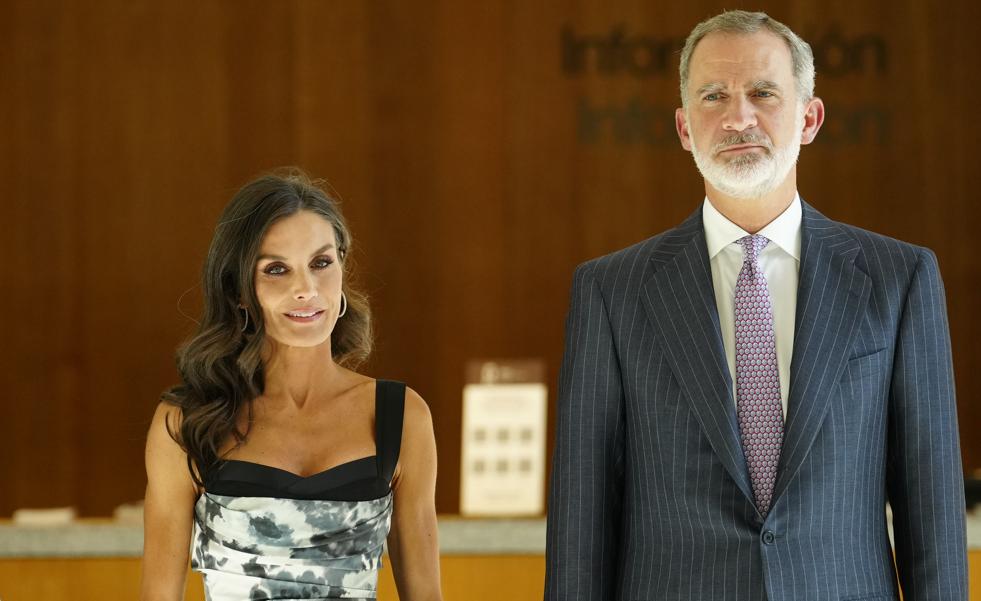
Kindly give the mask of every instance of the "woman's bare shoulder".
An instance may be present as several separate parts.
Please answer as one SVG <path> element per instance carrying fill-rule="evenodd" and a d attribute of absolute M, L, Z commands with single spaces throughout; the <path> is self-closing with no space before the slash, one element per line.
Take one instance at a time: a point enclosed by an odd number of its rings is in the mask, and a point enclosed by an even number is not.
<path fill-rule="evenodd" d="M 181 408 L 167 401 L 160 401 L 157 405 L 152 419 L 148 435 L 151 439 L 158 436 L 163 435 L 170 439 L 176 444 L 173 434 L 179 434 L 183 418 L 183 414 Z"/>
<path fill-rule="evenodd" d="M 432 429 L 432 419 L 430 410 L 426 401 L 412 388 L 406 385 L 404 399 L 403 422 L 403 438 L 409 431 L 414 433 L 418 430 Z M 372 397 L 375 395 L 376 385 L 370 387 Z M 377 382 L 377 380 L 372 380 L 372 382 Z"/>
<path fill-rule="evenodd" d="M 413 389 L 406 387 L 402 434 L 402 454 L 412 456 L 420 452 L 435 446 L 434 428 L 431 411 L 425 400 Z"/>
<path fill-rule="evenodd" d="M 403 489 L 403 481 L 406 477 L 406 472 L 411 472 L 409 479 L 424 485 L 418 490 L 433 492 L 429 489 L 435 485 L 436 461 L 436 445 L 431 411 L 425 400 L 412 388 L 406 387 L 400 455 L 396 467 L 392 485 L 395 490 Z"/>
<path fill-rule="evenodd" d="M 148 479 L 151 486 L 155 483 L 165 483 L 168 488 L 188 489 L 196 494 L 199 492 L 188 469 L 187 455 L 183 446 L 179 443 L 181 427 L 182 413 L 180 408 L 166 401 L 160 401 L 157 406 L 147 436 L 145 457 Z"/>
<path fill-rule="evenodd" d="M 405 396 L 404 424 L 414 430 L 427 427 L 431 430 L 432 418 L 430 408 L 425 400 L 413 389 L 407 386 Z"/>

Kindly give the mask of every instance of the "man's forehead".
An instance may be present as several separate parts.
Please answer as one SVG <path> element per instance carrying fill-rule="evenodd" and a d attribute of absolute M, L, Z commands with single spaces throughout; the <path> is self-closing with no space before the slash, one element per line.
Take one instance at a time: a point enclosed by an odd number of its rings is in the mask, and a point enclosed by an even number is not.
<path fill-rule="evenodd" d="M 706 35 L 695 48 L 691 60 L 691 82 L 697 86 L 716 79 L 755 79 L 764 78 L 777 81 L 785 77 L 793 78 L 792 61 L 789 47 L 782 38 L 768 31 L 762 31 L 750 34 L 739 34 L 716 32 Z"/>

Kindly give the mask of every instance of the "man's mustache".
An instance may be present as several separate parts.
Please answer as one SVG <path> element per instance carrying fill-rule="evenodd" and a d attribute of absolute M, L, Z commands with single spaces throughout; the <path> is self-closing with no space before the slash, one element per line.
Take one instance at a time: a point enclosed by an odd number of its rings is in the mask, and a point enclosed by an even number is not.
<path fill-rule="evenodd" d="M 761 134 L 735 134 L 727 137 L 716 144 L 713 148 L 713 154 L 717 154 L 729 148 L 734 146 L 750 144 L 760 146 L 765 148 L 768 154 L 772 154 L 773 146 L 769 138 Z"/>

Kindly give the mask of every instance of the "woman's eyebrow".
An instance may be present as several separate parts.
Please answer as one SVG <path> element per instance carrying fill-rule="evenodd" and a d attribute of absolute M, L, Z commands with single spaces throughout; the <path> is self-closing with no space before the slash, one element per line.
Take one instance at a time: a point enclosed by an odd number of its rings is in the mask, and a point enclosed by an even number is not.
<path fill-rule="evenodd" d="M 257 260 L 271 260 L 286 261 L 286 258 L 278 255 L 260 254 Z M 325 252 L 334 248 L 334 243 L 328 243 L 318 249 L 311 254 L 311 257 L 321 254 Z"/>

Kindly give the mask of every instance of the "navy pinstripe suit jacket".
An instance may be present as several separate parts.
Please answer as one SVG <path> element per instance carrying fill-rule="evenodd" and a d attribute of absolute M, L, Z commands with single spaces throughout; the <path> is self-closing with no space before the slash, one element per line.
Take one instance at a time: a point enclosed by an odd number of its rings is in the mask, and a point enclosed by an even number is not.
<path fill-rule="evenodd" d="M 756 510 L 738 432 L 731 382 L 722 344 L 700 209 L 678 227 L 626 249 L 579 266 L 574 278 L 562 369 L 548 518 L 545 600 L 751 601 L 897 600 L 897 570 L 906 601 L 967 600 L 967 573 L 964 494 L 945 298 L 936 260 L 931 251 L 832 221 L 804 203 L 795 335 L 785 437 L 772 507 L 765 521 Z M 892 505 L 896 550 L 894 567 L 884 510 L 887 501 Z"/>

